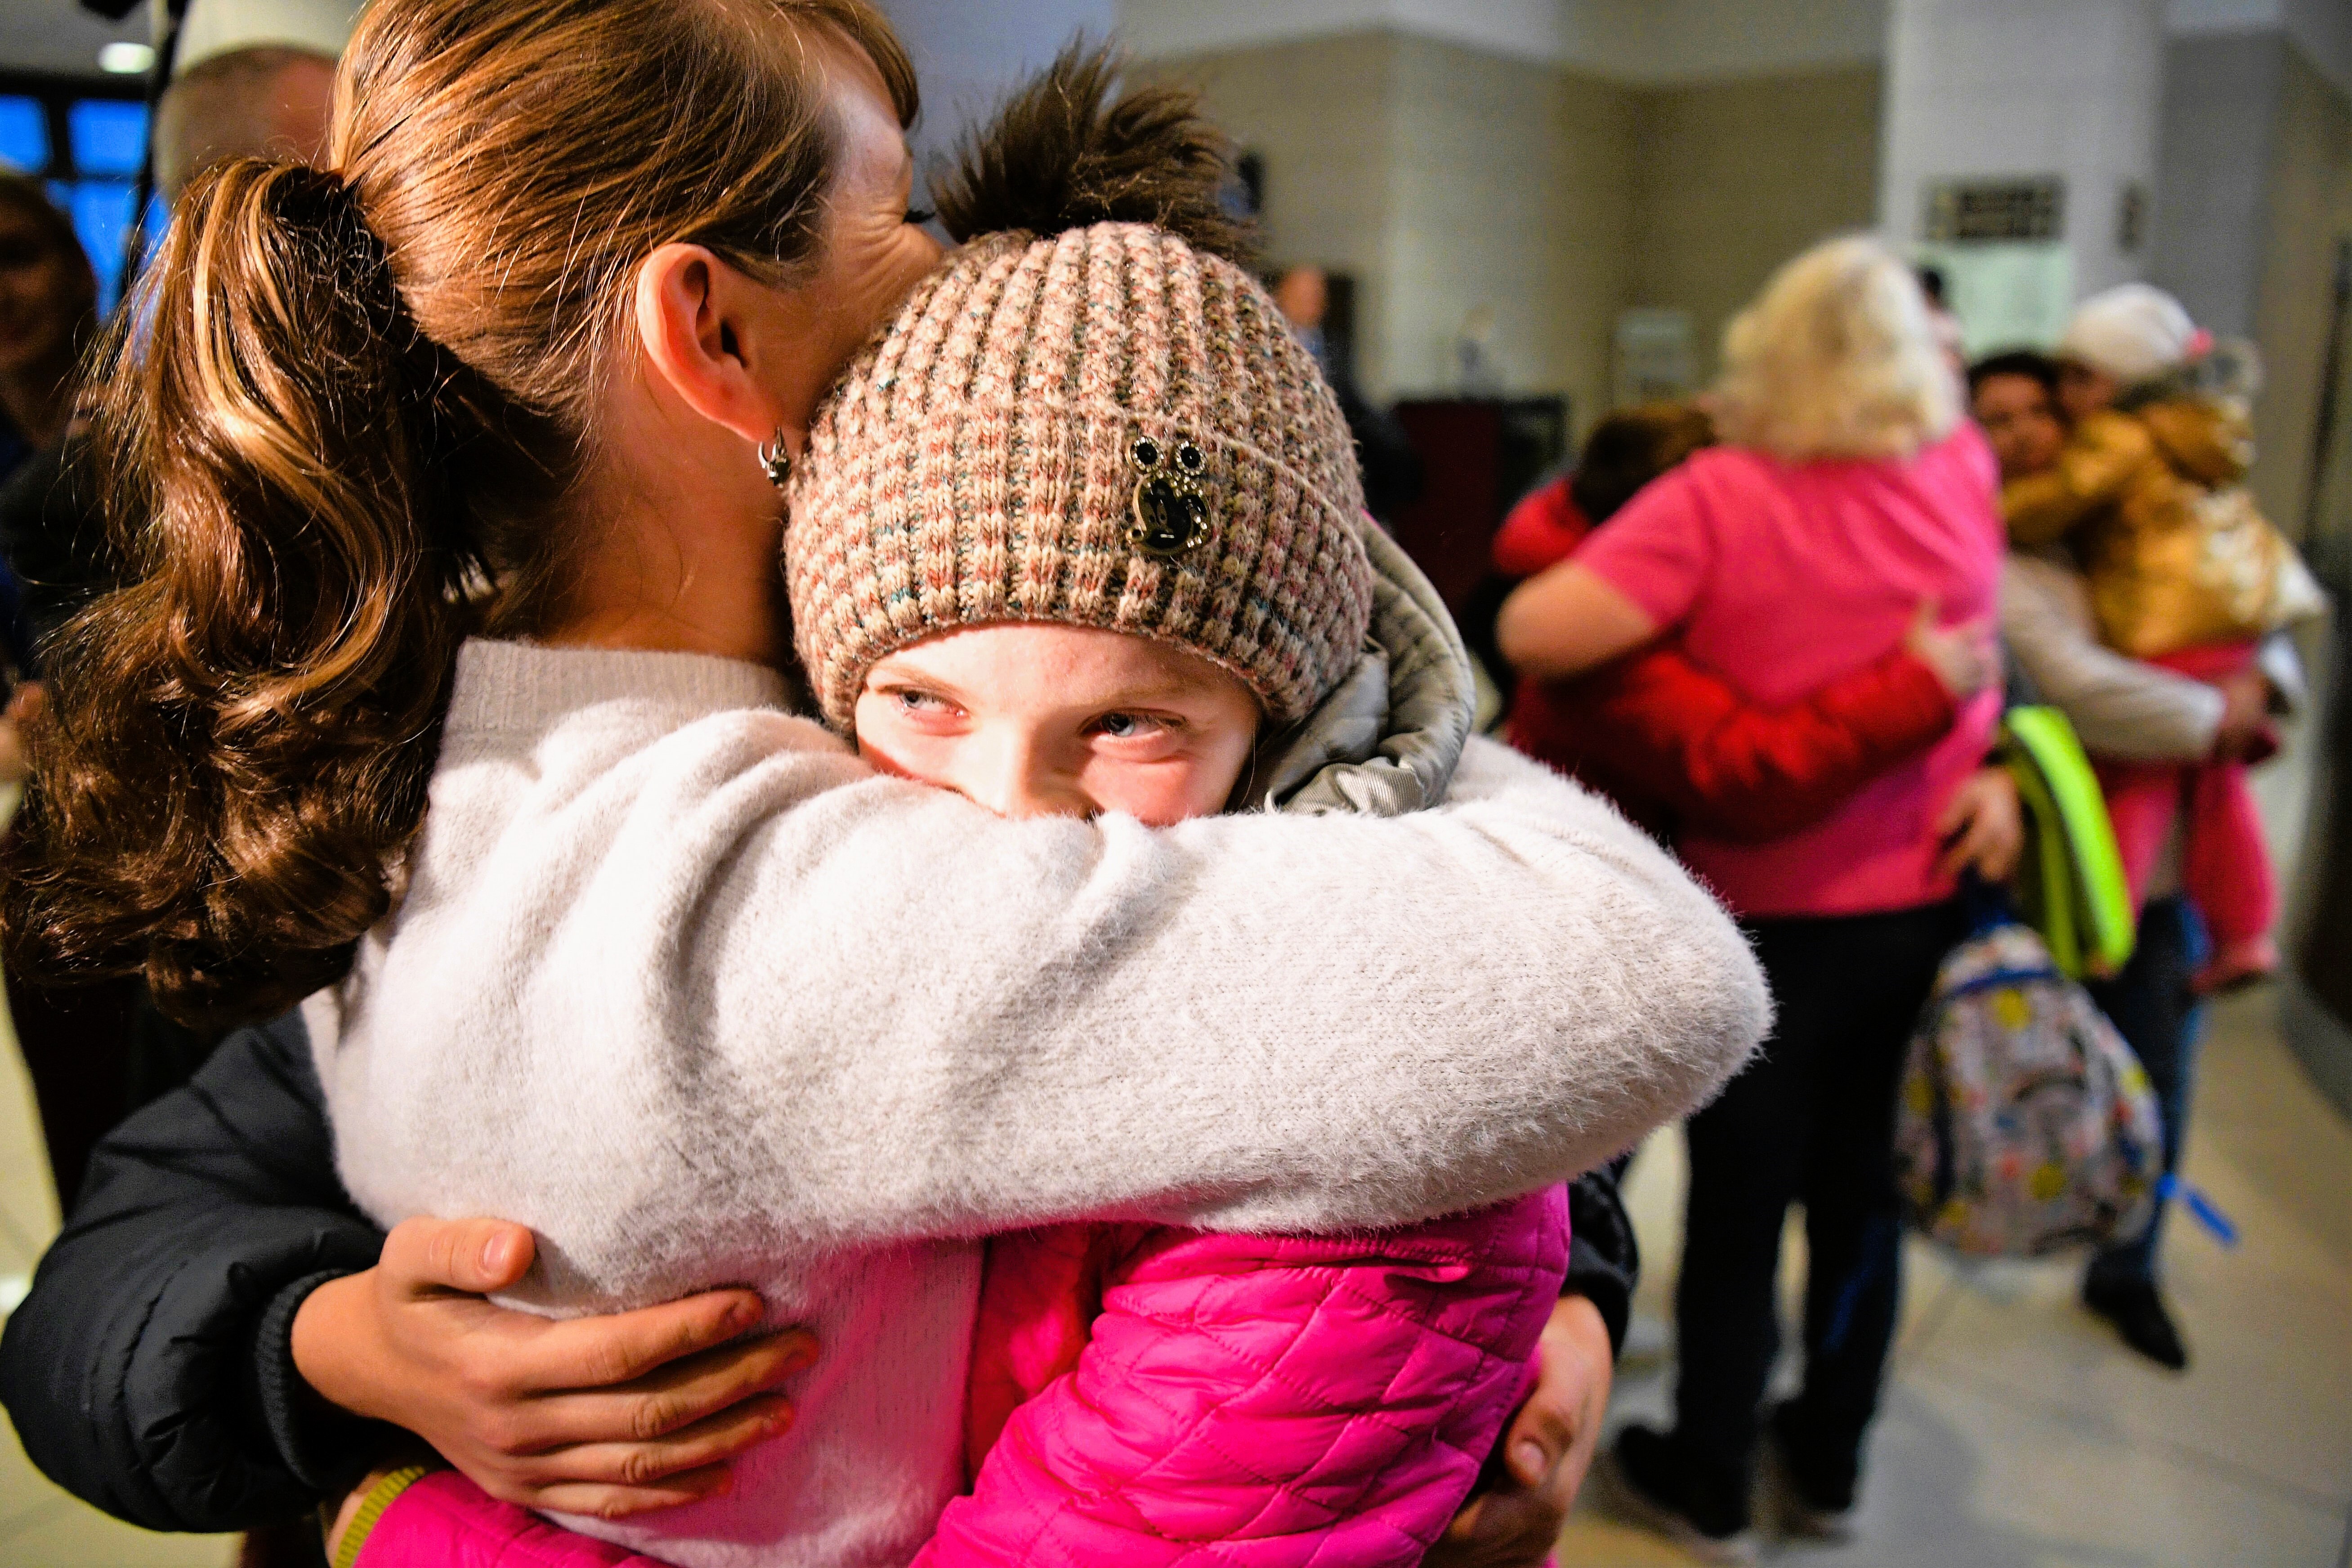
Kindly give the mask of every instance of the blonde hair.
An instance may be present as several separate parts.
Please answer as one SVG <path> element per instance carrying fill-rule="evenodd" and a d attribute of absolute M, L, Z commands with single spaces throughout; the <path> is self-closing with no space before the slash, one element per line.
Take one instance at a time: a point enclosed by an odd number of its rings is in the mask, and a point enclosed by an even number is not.
<path fill-rule="evenodd" d="M 1908 458 L 1954 429 L 1961 414 L 1958 381 L 1937 344 L 1924 295 L 1909 268 L 1878 241 L 1854 236 L 1822 243 L 1784 265 L 1727 330 L 1714 409 L 1723 438 L 1792 461 L 1833 458 Z"/>

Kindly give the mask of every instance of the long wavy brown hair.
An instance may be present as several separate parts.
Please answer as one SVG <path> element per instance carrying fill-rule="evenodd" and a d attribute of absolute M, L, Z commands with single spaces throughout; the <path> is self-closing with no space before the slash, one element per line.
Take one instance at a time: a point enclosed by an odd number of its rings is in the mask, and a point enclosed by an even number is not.
<path fill-rule="evenodd" d="M 562 612 L 574 540 L 553 520 L 582 468 L 635 268 L 661 244 L 698 242 L 753 276 L 787 284 L 813 267 L 835 150 L 812 44 L 826 35 L 864 49 L 910 122 L 918 106 L 911 67 L 887 24 L 866 0 L 376 0 L 338 75 L 330 174 L 248 158 L 194 180 L 113 342 L 91 446 L 110 467 L 109 522 L 132 580 L 69 623 L 48 651 L 51 710 L 34 739 L 36 770 L 0 868 L 0 931 L 13 970 L 51 984 L 141 972 L 173 1016 L 215 1026 L 268 1016 L 344 973 L 358 938 L 391 910 L 405 849 L 420 828 L 459 641 L 475 628 L 524 636 Z"/>

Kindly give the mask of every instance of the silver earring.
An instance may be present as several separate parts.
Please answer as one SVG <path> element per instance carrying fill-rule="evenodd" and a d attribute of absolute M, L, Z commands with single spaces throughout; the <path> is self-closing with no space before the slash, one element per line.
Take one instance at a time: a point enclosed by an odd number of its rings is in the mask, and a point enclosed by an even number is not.
<path fill-rule="evenodd" d="M 757 449 L 758 460 L 769 481 L 780 490 L 787 485 L 793 467 L 793 459 L 786 448 L 782 432 L 778 428 L 772 441 L 761 445 Z"/>

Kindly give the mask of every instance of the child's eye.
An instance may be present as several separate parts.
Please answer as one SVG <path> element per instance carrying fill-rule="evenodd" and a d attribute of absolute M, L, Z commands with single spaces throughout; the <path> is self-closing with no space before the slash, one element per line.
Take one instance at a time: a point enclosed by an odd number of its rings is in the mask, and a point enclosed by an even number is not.
<path fill-rule="evenodd" d="M 935 693 L 922 689 L 891 686 L 879 691 L 904 716 L 932 720 L 951 716 L 957 710 L 950 701 Z"/>
<path fill-rule="evenodd" d="M 1122 712 L 1112 712 L 1102 715 L 1094 721 L 1096 731 L 1113 739 L 1133 739 L 1159 735 L 1171 730 L 1173 726 L 1165 721 L 1140 714 Z"/>

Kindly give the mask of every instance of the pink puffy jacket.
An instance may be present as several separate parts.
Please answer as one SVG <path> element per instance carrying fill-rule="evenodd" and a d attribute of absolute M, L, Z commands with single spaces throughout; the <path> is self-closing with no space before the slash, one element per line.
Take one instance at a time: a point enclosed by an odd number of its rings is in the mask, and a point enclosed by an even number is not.
<path fill-rule="evenodd" d="M 919 1568 L 1046 1563 L 1095 1565 L 1350 1563 L 1351 1568 L 1412 1568 L 1462 1504 L 1507 1418 L 1534 1380 L 1533 1352 L 1565 1273 L 1569 1240 L 1565 1191 L 1557 1188 L 1500 1206 L 1405 1230 L 1338 1238 L 1218 1236 L 1149 1226 L 1067 1225 L 994 1239 L 986 1268 L 970 1392 L 968 1453 L 983 1456 L 970 1493 L 949 1505 Z M 360 1568 L 648 1568 L 654 1560 L 560 1530 L 445 1471 L 410 1488 L 380 1519 L 359 1558 Z"/>

